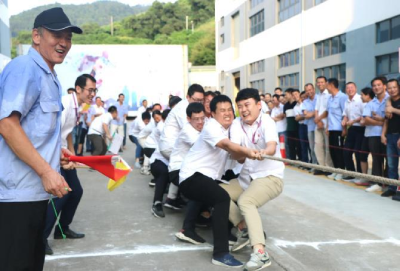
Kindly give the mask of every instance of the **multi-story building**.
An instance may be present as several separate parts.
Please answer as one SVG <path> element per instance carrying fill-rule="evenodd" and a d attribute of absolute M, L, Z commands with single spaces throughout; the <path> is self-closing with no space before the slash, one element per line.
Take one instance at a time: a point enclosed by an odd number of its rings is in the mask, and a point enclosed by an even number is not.
<path fill-rule="evenodd" d="M 10 61 L 11 55 L 10 29 L 9 24 L 8 0 L 0 0 L 0 73 L 1 73 L 6 64 Z"/>
<path fill-rule="evenodd" d="M 400 1 L 396 0 L 254 0 L 247 1 L 239 0 L 216 0 L 216 45 L 217 71 L 219 75 L 219 89 L 233 98 L 239 89 L 253 87 L 264 93 L 272 93 L 275 87 L 287 88 L 292 87 L 303 89 L 304 84 L 309 82 L 314 83 L 317 76 L 321 75 L 338 78 L 342 90 L 346 82 L 352 81 L 361 87 L 368 85 L 371 79 L 379 74 L 399 78 L 400 16 Z"/>

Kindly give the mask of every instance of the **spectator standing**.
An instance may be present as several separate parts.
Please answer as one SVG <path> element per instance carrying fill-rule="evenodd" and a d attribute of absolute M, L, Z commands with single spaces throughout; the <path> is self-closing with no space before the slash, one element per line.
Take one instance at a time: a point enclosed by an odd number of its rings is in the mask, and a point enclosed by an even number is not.
<path fill-rule="evenodd" d="M 294 108 L 295 120 L 299 123 L 299 127 L 298 136 L 300 141 L 301 147 L 301 161 L 308 163 L 309 161 L 309 150 L 308 133 L 308 129 L 302 108 L 303 101 L 307 99 L 307 94 L 304 90 L 301 94 L 297 91 L 295 91 L 291 94 L 293 94 L 294 98 L 297 103 L 295 107 Z"/>
<path fill-rule="evenodd" d="M 315 92 L 315 89 L 312 83 L 307 83 L 305 86 L 305 90 L 307 94 L 308 98 L 302 103 L 301 108 L 304 114 L 305 122 L 307 126 L 307 134 L 311 156 L 311 161 L 314 165 L 318 163 L 315 152 L 315 133 L 316 125 L 314 121 L 315 115 L 315 110 L 316 104 L 318 97 Z M 311 170 L 316 175 L 323 174 L 323 171 Z"/>
<path fill-rule="evenodd" d="M 111 130 L 110 132 L 113 137 L 114 133 L 118 133 L 120 136 L 124 138 L 125 134 L 124 133 L 124 124 L 126 120 L 126 118 L 128 114 L 128 106 L 124 104 L 124 100 L 125 98 L 124 94 L 120 93 L 118 97 L 118 103 L 114 106 L 117 108 L 118 116 L 117 118 L 112 120 L 111 125 Z M 119 150 L 122 151 L 122 150 L 123 149 Z"/>
<path fill-rule="evenodd" d="M 283 109 L 287 123 L 286 131 L 288 150 L 289 148 L 288 157 L 292 160 L 301 159 L 301 147 L 299 137 L 299 132 L 298 123 L 295 119 L 294 108 L 297 103 L 295 100 L 293 95 L 294 89 L 289 88 L 285 92 L 285 96 L 288 102 L 284 105 L 284 109 Z M 296 90 L 298 94 L 299 94 L 299 90 Z"/>

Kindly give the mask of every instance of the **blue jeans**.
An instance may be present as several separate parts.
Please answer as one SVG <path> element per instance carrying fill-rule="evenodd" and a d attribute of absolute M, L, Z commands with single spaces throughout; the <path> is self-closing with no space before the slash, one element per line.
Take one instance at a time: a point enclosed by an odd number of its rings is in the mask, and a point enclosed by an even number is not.
<path fill-rule="evenodd" d="M 135 158 L 137 159 L 141 157 L 142 149 L 141 145 L 139 144 L 138 139 L 134 136 L 133 135 L 129 135 L 129 139 L 136 145 L 136 151 Z"/>
<path fill-rule="evenodd" d="M 387 153 L 388 169 L 388 178 L 398 180 L 399 178 L 398 170 L 399 164 L 399 160 L 400 150 L 397 146 L 397 142 L 400 138 L 400 134 L 388 134 L 386 135 L 387 139 L 387 144 L 386 149 Z M 389 186 L 388 189 L 393 190 L 391 191 L 396 191 L 396 186 Z"/>
<path fill-rule="evenodd" d="M 299 124 L 299 136 L 301 147 L 301 161 L 304 162 L 308 163 L 309 161 L 309 150 L 308 133 L 308 129 L 307 125 L 303 124 Z"/>

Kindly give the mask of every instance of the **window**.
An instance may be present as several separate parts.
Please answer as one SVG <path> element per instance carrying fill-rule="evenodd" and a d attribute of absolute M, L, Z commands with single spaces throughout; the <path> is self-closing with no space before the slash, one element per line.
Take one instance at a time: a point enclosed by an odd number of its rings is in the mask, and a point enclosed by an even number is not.
<path fill-rule="evenodd" d="M 250 35 L 251 37 L 255 35 L 264 31 L 264 10 L 261 10 L 261 11 L 250 17 Z"/>
<path fill-rule="evenodd" d="M 278 77 L 279 82 L 279 86 L 282 88 L 298 88 L 299 86 L 299 73 L 292 73 L 294 74 L 290 74 L 281 76 Z"/>
<path fill-rule="evenodd" d="M 220 44 L 224 44 L 225 40 L 224 38 L 224 34 L 221 34 L 220 37 Z"/>
<path fill-rule="evenodd" d="M 258 80 L 250 82 L 251 88 L 257 89 L 260 93 L 264 93 L 265 91 L 265 82 L 263 78 L 262 80 Z"/>
<path fill-rule="evenodd" d="M 339 83 L 339 88 L 343 91 L 345 90 L 346 76 L 346 66 L 345 64 L 342 64 L 338 65 L 332 66 L 316 69 L 315 72 L 315 79 L 319 76 L 324 76 L 328 79 L 330 78 L 334 78 L 338 79 Z"/>
<path fill-rule="evenodd" d="M 278 16 L 279 18 L 279 22 L 282 22 L 300 13 L 301 11 L 301 1 L 299 0 L 278 0 L 279 10 Z"/>
<path fill-rule="evenodd" d="M 315 6 L 320 4 L 328 0 L 315 0 Z"/>
<path fill-rule="evenodd" d="M 376 41 L 378 43 L 382 43 L 391 40 L 400 38 L 400 16 L 398 16 L 393 18 L 377 23 L 376 30 L 377 28 Z"/>
<path fill-rule="evenodd" d="M 255 74 L 260 73 L 265 71 L 265 64 L 264 60 L 261 60 L 250 64 L 250 72 L 251 74 Z"/>
<path fill-rule="evenodd" d="M 279 55 L 279 60 L 280 68 L 281 68 L 294 65 L 299 64 L 299 49 Z"/>
<path fill-rule="evenodd" d="M 336 36 L 332 38 L 322 41 L 315 43 L 316 57 L 316 58 L 320 58 L 336 54 L 341 53 L 346 51 L 346 34 L 341 34 L 343 35 Z"/>
<path fill-rule="evenodd" d="M 220 27 L 224 27 L 224 17 L 225 16 L 221 17 L 220 22 Z"/>
<path fill-rule="evenodd" d="M 253 8 L 257 6 L 259 4 L 265 1 L 263 0 L 250 0 L 250 4 L 251 8 Z"/>
<path fill-rule="evenodd" d="M 399 57 L 398 53 L 391 53 L 393 54 L 389 54 L 376 57 L 376 73 L 379 77 L 381 75 L 394 74 L 399 73 Z"/>

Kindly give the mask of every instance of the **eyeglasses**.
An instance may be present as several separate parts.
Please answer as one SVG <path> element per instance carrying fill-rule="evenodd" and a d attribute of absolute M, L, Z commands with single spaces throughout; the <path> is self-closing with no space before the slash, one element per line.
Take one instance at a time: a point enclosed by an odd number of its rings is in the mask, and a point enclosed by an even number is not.
<path fill-rule="evenodd" d="M 83 88 L 83 90 L 88 90 L 90 94 L 91 93 L 95 94 L 99 91 L 98 90 L 97 88 L 93 89 L 94 88 L 86 89 L 88 88 Z"/>

